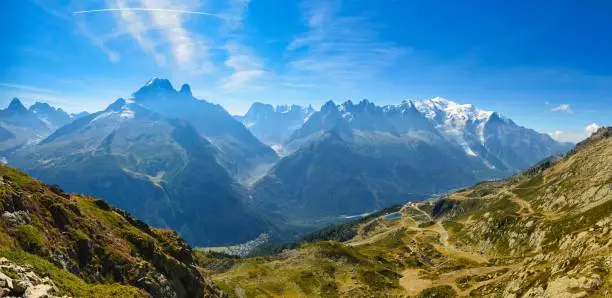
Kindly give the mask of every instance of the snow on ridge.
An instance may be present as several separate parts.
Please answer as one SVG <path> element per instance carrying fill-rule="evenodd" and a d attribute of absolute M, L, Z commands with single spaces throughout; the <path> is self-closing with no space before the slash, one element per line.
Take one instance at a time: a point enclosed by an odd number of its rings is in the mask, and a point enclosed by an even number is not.
<path fill-rule="evenodd" d="M 461 104 L 439 97 L 415 102 L 416 108 L 429 119 L 432 120 L 436 119 L 440 115 L 444 120 L 444 126 L 458 128 L 465 127 L 468 121 L 477 122 L 484 122 L 488 120 L 493 113 L 494 112 L 479 109 L 471 104 Z"/>
<path fill-rule="evenodd" d="M 133 119 L 135 115 L 134 111 L 127 108 L 123 108 L 125 109 L 122 109 L 121 113 L 119 114 L 121 118 L 129 119 Z"/>

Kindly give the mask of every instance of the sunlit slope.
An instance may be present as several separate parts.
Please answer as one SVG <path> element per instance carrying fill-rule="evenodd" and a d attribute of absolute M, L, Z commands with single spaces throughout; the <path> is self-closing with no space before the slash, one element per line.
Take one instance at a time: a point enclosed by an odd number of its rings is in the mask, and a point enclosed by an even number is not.
<path fill-rule="evenodd" d="M 402 297 L 410 296 L 437 297 L 469 296 L 490 297 L 608 297 L 612 289 L 612 128 L 601 130 L 565 157 L 550 159 L 521 174 L 504 181 L 480 184 L 457 192 L 435 201 L 405 205 L 401 211 L 402 217 L 388 216 L 364 221 L 353 227 L 356 236 L 345 242 L 318 242 L 301 244 L 299 248 L 271 256 L 246 259 L 207 259 L 207 268 L 214 274 L 213 280 L 232 295 L 254 297 Z"/>
<path fill-rule="evenodd" d="M 6 257 L 9 262 L 30 268 L 39 276 L 49 276 L 57 287 L 54 295 L 80 297 L 196 297 L 215 296 L 219 292 L 201 274 L 195 264 L 191 248 L 174 231 L 152 228 L 123 211 L 110 206 L 104 201 L 67 193 L 54 186 L 46 185 L 14 169 L 0 165 L 0 197 L 1 201 L 0 240 L 0 257 Z M 0 267 L 0 271 L 7 275 L 5 268 Z"/>

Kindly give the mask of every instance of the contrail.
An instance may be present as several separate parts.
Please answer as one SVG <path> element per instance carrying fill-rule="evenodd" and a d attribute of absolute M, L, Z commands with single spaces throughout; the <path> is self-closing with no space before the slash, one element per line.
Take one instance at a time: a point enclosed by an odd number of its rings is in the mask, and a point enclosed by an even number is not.
<path fill-rule="evenodd" d="M 143 11 L 164 12 L 191 14 L 205 15 L 207 16 L 216 17 L 216 15 L 211 13 L 194 11 L 184 10 L 171 9 L 155 8 L 141 8 L 135 7 L 137 8 L 116 8 L 98 9 L 90 10 L 74 11 L 73 14 L 78 14 L 95 13 L 102 12 L 125 11 Z"/>

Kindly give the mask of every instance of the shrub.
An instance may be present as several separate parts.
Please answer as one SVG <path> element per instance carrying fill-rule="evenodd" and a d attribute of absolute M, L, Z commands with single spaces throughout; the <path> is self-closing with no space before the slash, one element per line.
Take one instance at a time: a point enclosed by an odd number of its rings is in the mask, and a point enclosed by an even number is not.
<path fill-rule="evenodd" d="M 21 247 L 25 250 L 29 252 L 36 253 L 42 253 L 45 247 L 47 240 L 44 234 L 35 227 L 31 225 L 24 224 L 17 227 L 15 234 L 17 240 Z"/>

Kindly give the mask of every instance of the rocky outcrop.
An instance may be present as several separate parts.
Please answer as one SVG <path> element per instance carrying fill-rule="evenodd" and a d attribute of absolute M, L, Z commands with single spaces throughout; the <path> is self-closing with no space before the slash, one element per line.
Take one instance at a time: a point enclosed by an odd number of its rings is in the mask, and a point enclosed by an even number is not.
<path fill-rule="evenodd" d="M 137 288 L 154 297 L 222 297 L 220 290 L 203 276 L 196 265 L 192 249 L 176 232 L 152 227 L 102 200 L 66 193 L 58 187 L 44 184 L 8 167 L 0 165 L 0 251 L 15 251 L 25 254 L 35 255 L 76 276 L 87 284 L 104 285 L 118 284 Z M 53 285 L 31 279 L 25 288 L 11 281 L 11 288 L 1 295 L 36 297 L 53 294 Z M 62 290 L 76 295 L 73 288 L 65 287 L 62 278 L 58 284 Z"/>
<path fill-rule="evenodd" d="M 13 297 L 36 298 L 51 298 L 60 297 L 55 295 L 59 292 L 54 282 L 48 277 L 41 277 L 32 271 L 32 268 L 27 266 L 20 266 L 3 257 L 0 260 L 0 297 Z M 66 298 L 69 296 L 60 296 Z"/>

